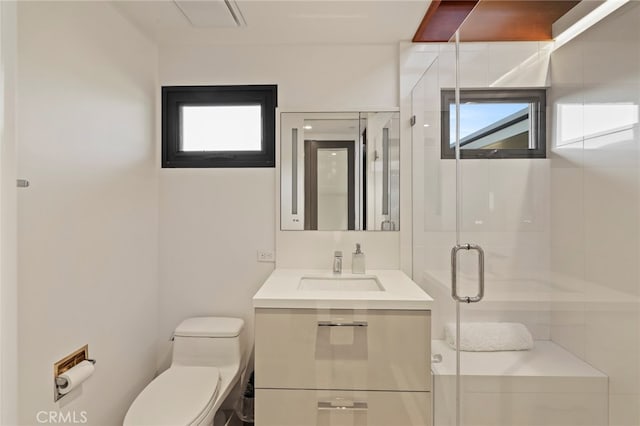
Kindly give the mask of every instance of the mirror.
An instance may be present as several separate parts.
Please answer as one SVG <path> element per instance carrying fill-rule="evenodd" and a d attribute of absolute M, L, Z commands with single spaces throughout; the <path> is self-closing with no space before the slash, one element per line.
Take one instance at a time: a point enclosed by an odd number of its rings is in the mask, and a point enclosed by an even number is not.
<path fill-rule="evenodd" d="M 281 164 L 281 230 L 362 230 L 399 231 L 399 112 L 349 112 L 345 113 L 281 113 Z"/>

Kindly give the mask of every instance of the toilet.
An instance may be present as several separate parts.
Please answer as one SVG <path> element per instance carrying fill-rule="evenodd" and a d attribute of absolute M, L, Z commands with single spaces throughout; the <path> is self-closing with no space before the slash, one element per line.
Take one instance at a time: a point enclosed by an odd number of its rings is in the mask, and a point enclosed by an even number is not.
<path fill-rule="evenodd" d="M 148 384 L 136 398 L 130 407 L 124 419 L 124 426 L 160 426 L 164 425 L 179 426 L 212 425 L 217 411 L 238 382 L 245 365 L 245 357 L 244 323 L 242 319 L 218 317 L 197 317 L 184 320 L 175 330 L 172 362 L 170 367 Z"/>

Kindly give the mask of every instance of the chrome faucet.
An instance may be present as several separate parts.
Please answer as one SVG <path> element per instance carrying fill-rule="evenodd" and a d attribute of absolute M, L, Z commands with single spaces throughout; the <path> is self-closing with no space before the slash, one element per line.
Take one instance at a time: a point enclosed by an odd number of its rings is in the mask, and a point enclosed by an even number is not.
<path fill-rule="evenodd" d="M 333 266 L 333 273 L 336 274 L 341 274 L 342 272 L 342 251 L 335 251 L 334 253 Z"/>

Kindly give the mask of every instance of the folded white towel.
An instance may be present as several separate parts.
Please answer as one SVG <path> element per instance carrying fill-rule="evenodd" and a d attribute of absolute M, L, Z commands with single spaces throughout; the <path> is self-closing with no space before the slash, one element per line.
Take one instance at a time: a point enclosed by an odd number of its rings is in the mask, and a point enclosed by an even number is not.
<path fill-rule="evenodd" d="M 461 323 L 460 326 L 461 333 L 460 344 L 460 351 L 497 351 L 528 350 L 533 348 L 533 338 L 526 326 L 520 323 L 496 322 L 479 322 L 477 323 Z M 454 323 L 448 323 L 445 327 L 445 340 L 454 350 L 456 346 L 456 327 Z"/>

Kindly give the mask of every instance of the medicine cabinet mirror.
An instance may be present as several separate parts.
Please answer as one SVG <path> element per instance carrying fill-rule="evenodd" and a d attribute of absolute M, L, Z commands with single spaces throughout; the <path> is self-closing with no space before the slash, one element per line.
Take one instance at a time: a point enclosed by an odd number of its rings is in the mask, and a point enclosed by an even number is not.
<path fill-rule="evenodd" d="M 399 231 L 399 112 L 346 112 L 342 113 L 281 113 L 281 134 L 281 230 L 358 230 Z"/>

